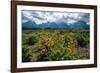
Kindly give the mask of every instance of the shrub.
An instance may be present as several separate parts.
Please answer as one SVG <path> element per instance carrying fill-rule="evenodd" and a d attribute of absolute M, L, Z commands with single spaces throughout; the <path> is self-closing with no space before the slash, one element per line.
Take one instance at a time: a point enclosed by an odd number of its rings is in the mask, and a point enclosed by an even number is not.
<path fill-rule="evenodd" d="M 32 49 L 28 46 L 24 45 L 22 48 L 22 62 L 27 62 L 31 61 L 32 53 Z"/>
<path fill-rule="evenodd" d="M 82 54 L 80 54 L 78 49 L 80 48 L 78 47 L 85 48 L 89 43 L 89 32 L 85 31 L 79 31 L 79 30 L 72 32 L 74 31 L 58 30 L 35 30 L 33 31 L 29 33 L 28 32 L 28 36 L 24 31 L 23 39 L 22 42 L 24 43 L 23 46 L 22 50 L 23 49 L 22 53 L 23 51 L 23 61 L 51 61 L 66 60 L 73 60 L 80 59 L 80 55 Z M 86 55 L 86 57 L 88 56 L 90 55 Z"/>
<path fill-rule="evenodd" d="M 78 45 L 81 47 L 86 47 L 89 43 L 89 36 L 88 31 L 86 34 L 85 32 L 83 33 L 76 34 L 76 38 L 78 42 Z"/>
<path fill-rule="evenodd" d="M 34 45 L 37 41 L 37 40 L 35 36 L 31 36 L 30 38 L 29 36 L 28 43 L 30 45 Z"/>

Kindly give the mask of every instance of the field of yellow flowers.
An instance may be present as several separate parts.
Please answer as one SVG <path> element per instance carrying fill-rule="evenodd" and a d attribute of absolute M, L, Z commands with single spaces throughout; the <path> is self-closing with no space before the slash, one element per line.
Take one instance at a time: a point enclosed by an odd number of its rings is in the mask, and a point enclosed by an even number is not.
<path fill-rule="evenodd" d="M 75 31 L 59 30 L 23 30 L 22 35 L 22 62 L 31 62 L 46 61 L 54 61 L 69 60 L 74 60 L 85 59 L 89 59 L 89 31 L 78 31 L 80 30 Z"/>

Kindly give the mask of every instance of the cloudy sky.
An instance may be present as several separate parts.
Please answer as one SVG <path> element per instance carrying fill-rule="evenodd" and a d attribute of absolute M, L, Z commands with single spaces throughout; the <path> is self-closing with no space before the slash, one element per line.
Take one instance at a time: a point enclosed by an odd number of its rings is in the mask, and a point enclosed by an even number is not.
<path fill-rule="evenodd" d="M 79 21 L 85 21 L 88 25 L 90 22 L 90 14 L 88 13 L 84 13 L 70 12 L 63 12 L 49 11 L 42 11 L 28 10 L 22 10 L 22 23 L 24 23 L 29 21 L 34 22 L 38 25 L 43 24 L 41 23 L 55 22 L 56 23 L 63 22 L 67 24 L 72 24 Z"/>

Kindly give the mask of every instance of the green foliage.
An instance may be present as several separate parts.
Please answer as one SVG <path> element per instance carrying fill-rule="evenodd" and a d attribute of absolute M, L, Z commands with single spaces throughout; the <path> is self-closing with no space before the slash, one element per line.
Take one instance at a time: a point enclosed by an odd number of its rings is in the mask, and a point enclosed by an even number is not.
<path fill-rule="evenodd" d="M 78 40 L 78 45 L 82 47 L 86 47 L 89 42 L 89 36 L 88 32 L 84 32 L 84 34 L 82 31 L 80 34 L 79 32 L 76 36 L 77 42 Z"/>
<path fill-rule="evenodd" d="M 22 50 L 22 61 L 25 62 L 31 61 L 32 54 L 32 50 L 29 46 L 25 45 L 23 45 Z"/>
<path fill-rule="evenodd" d="M 34 45 L 37 41 L 35 36 L 31 36 L 30 38 L 29 36 L 28 43 L 30 45 Z"/>
<path fill-rule="evenodd" d="M 87 31 L 77 31 L 79 30 L 75 31 L 59 30 L 33 30 L 32 32 L 32 29 L 30 33 L 30 31 L 23 31 L 23 37 L 22 35 L 23 39 L 22 37 L 23 46 L 22 44 L 23 48 L 22 47 L 23 51 L 22 50 L 23 57 L 23 62 L 26 61 L 51 61 L 66 60 L 72 60 L 83 59 L 83 58 L 84 54 L 83 52 L 81 55 L 79 48 L 79 47 L 88 49 L 86 48 L 89 44 L 89 32 Z M 85 56 L 87 57 L 84 57 L 86 60 L 88 57 L 88 53 L 90 52 L 86 51 Z"/>

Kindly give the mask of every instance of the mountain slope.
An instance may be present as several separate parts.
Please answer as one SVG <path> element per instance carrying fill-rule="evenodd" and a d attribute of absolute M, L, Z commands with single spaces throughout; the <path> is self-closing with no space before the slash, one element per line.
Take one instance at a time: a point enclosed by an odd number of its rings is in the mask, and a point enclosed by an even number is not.
<path fill-rule="evenodd" d="M 87 29 L 86 30 L 88 29 L 89 31 L 90 25 L 83 21 L 79 21 L 75 23 L 71 24 L 67 24 L 63 22 L 58 22 L 60 23 L 51 22 L 50 24 L 50 22 L 39 24 L 38 25 L 34 22 L 29 21 L 25 23 L 22 23 L 22 28 L 26 28 L 31 29 L 37 28 L 50 29 L 85 29 L 83 30 Z"/>

